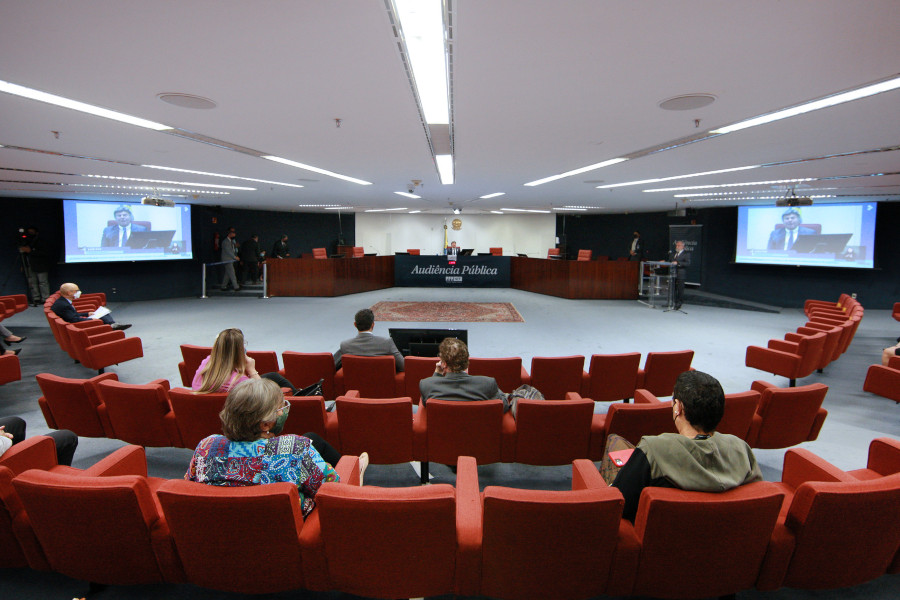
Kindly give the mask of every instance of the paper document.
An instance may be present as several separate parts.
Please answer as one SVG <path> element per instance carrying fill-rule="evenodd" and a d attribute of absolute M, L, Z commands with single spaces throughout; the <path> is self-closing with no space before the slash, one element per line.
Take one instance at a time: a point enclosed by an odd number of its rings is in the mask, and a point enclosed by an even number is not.
<path fill-rule="evenodd" d="M 101 318 L 106 315 L 110 314 L 111 312 L 107 307 L 101 306 L 90 314 L 91 317 L 97 319 Z"/>

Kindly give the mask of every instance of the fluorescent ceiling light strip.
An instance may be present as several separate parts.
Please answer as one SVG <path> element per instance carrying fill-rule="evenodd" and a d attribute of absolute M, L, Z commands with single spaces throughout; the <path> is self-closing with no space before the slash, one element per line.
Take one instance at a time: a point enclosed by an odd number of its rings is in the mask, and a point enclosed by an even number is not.
<path fill-rule="evenodd" d="M 331 204 L 327 205 L 317 204 L 299 204 L 298 207 L 311 208 L 337 208 L 340 206 Z"/>
<path fill-rule="evenodd" d="M 799 178 L 795 179 L 791 179 L 764 181 L 709 185 L 689 186 L 670 188 L 660 188 L 643 190 L 643 192 L 663 192 L 678 191 L 698 189 L 723 188 L 759 185 L 769 185 L 787 183 L 793 183 L 813 181 L 819 180 L 821 178 Z"/>
<path fill-rule="evenodd" d="M 401 196 L 413 199 L 419 199 L 422 197 L 415 194 L 411 193 L 396 191 L 394 193 Z"/>
<path fill-rule="evenodd" d="M 435 155 L 436 163 L 441 181 L 442 184 L 447 185 L 454 183 L 454 176 L 453 157 L 449 154 Z"/>
<path fill-rule="evenodd" d="M 542 213 L 549 213 L 552 212 L 548 210 L 528 209 L 505 208 L 500 209 L 504 211 L 517 212 Z"/>
<path fill-rule="evenodd" d="M 598 169 L 620 163 L 629 159 L 621 157 L 612 159 L 567 172 L 541 179 L 523 184 L 526 186 L 536 186 L 553 181 L 582 173 Z"/>
<path fill-rule="evenodd" d="M 589 209 L 583 208 L 567 208 L 569 207 L 561 208 L 557 207 L 552 209 L 555 211 L 586 211 Z"/>
<path fill-rule="evenodd" d="M 832 95 L 824 98 L 756 117 L 730 125 L 710 131 L 711 134 L 725 134 L 791 117 L 881 93 L 900 88 L 900 76 L 874 84 L 869 85 L 853 90 Z"/>
<path fill-rule="evenodd" d="M 480 195 L 480 199 L 488 199 L 497 197 L 505 195 L 505 193 L 503 192 L 496 192 L 498 193 L 493 193 L 481 196 Z"/>
<path fill-rule="evenodd" d="M 378 209 L 370 209 L 363 211 L 367 213 L 374 212 L 379 212 L 400 211 L 404 211 L 409 209 L 405 207 L 396 207 L 398 208 Z"/>
<path fill-rule="evenodd" d="M 0 80 L 0 91 L 26 98 L 39 101 L 58 106 L 129 124 L 159 131 L 171 130 L 173 127 L 107 109 L 15 84 Z"/>
<path fill-rule="evenodd" d="M 161 183 L 175 185 L 193 186 L 248 191 L 256 191 L 257 188 L 237 186 L 231 186 L 216 184 L 207 184 L 192 182 L 183 182 L 163 180 L 124 177 L 103 175 L 87 174 L 86 177 L 107 179 L 132 181 L 154 183 Z"/>
<path fill-rule="evenodd" d="M 447 61 L 444 39 L 445 39 L 442 0 L 394 0 L 418 93 L 422 106 L 426 122 L 430 124 L 449 124 L 449 105 Z"/>
<path fill-rule="evenodd" d="M 501 211 L 493 210 L 491 211 L 489 211 L 493 214 L 505 214 Z"/>
<path fill-rule="evenodd" d="M 276 156 L 270 155 L 264 155 L 262 158 L 290 166 L 315 172 L 320 174 L 363 185 L 372 185 L 372 183 L 370 182 L 333 172 Z"/>
<path fill-rule="evenodd" d="M 644 180 L 597 186 L 597 189 L 608 189 L 626 186 L 660 182 L 688 178 L 726 173 L 759 168 L 763 165 L 750 165 L 739 167 L 701 172 L 682 175 Z"/>
<path fill-rule="evenodd" d="M 412 210 L 414 211 L 409 211 L 409 214 L 417 214 L 423 212 L 420 210 Z"/>
<path fill-rule="evenodd" d="M 325 207 L 325 210 L 353 210 L 353 207 L 345 206 L 338 206 L 334 207 L 328 206 L 330 207 Z"/>
<path fill-rule="evenodd" d="M 181 193 L 201 194 L 210 195 L 230 195 L 230 192 L 205 190 L 182 189 L 176 188 L 161 188 L 154 186 L 125 186 L 97 184 L 71 183 L 53 183 L 50 185 L 57 185 L 75 187 L 86 187 L 108 189 L 137 190 L 152 191 L 161 191 Z"/>
<path fill-rule="evenodd" d="M 242 180 L 298 188 L 303 188 L 303 185 L 251 178 L 224 174 L 177 168 L 154 165 L 145 165 L 140 166 L 148 168 L 173 171 L 193 174 Z"/>

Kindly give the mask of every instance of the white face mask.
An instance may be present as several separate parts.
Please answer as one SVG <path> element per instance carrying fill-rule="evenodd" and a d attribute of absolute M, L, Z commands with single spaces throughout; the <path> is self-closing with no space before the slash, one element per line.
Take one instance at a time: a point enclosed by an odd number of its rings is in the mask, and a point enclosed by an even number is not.
<path fill-rule="evenodd" d="M 81 291 L 79 290 L 74 293 L 74 299 L 76 299 L 80 298 L 81 294 Z"/>

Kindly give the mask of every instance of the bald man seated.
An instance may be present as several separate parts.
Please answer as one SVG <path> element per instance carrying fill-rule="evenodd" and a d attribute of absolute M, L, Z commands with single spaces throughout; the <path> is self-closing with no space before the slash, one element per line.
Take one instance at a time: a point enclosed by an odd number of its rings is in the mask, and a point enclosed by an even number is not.
<path fill-rule="evenodd" d="M 78 312 L 72 302 L 80 297 L 81 292 L 77 284 L 71 283 L 64 283 L 60 288 L 60 297 L 51 305 L 51 310 L 59 317 L 67 322 L 72 323 L 89 320 L 96 320 L 92 313 Z M 99 318 L 100 321 L 111 326 L 113 330 L 124 330 L 130 328 L 132 324 L 126 324 L 116 323 L 113 319 L 111 315 L 107 314 Z"/>

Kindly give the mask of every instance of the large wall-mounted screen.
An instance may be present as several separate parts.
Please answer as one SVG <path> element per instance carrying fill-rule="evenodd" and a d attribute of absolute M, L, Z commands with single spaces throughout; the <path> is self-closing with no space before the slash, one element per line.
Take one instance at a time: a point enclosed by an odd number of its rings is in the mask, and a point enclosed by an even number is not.
<path fill-rule="evenodd" d="M 874 268 L 874 240 L 877 206 L 875 202 L 824 204 L 800 207 L 754 206 L 738 206 L 738 212 L 735 261 L 739 263 L 856 268 Z"/>
<path fill-rule="evenodd" d="M 177 204 L 173 207 L 161 207 L 136 203 L 118 203 L 93 201 L 63 200 L 66 263 L 139 261 L 193 259 L 191 240 L 191 207 L 187 204 Z"/>

